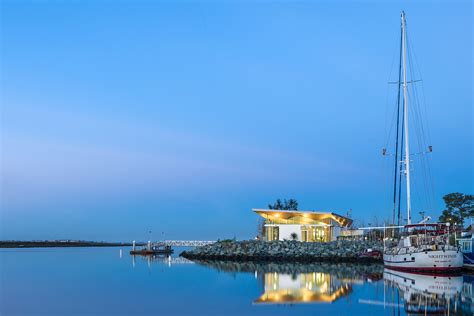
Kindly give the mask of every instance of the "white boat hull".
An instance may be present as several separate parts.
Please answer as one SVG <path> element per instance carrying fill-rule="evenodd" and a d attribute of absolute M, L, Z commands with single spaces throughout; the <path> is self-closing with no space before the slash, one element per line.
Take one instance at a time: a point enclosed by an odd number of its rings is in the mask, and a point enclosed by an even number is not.
<path fill-rule="evenodd" d="M 434 251 L 427 251 L 402 254 L 396 254 L 384 253 L 383 258 L 385 267 L 393 270 L 404 271 L 419 271 L 448 272 L 462 269 L 463 263 L 463 254 L 457 250 L 436 250 Z"/>

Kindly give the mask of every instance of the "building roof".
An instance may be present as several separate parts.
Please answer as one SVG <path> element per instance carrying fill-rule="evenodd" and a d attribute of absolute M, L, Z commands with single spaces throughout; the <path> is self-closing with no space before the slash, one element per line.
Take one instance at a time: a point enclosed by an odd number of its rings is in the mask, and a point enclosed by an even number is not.
<path fill-rule="evenodd" d="M 331 219 L 337 222 L 342 226 L 349 226 L 352 224 L 352 220 L 346 217 L 337 214 L 332 212 L 305 211 L 282 210 L 260 209 L 252 209 L 253 211 L 266 219 L 276 223 L 286 224 L 290 221 L 295 222 L 299 224 L 308 224 L 308 225 L 320 223 L 321 220 L 327 219 Z"/>

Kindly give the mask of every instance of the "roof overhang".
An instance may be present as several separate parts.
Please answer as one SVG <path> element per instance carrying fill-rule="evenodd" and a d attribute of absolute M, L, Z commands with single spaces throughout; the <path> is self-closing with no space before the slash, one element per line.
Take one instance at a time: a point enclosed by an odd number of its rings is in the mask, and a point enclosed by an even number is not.
<path fill-rule="evenodd" d="M 337 222 L 340 226 L 344 227 L 352 225 L 352 220 L 346 217 L 337 214 L 332 212 L 304 211 L 282 210 L 258 209 L 251 209 L 256 213 L 266 219 L 275 223 L 279 223 L 284 224 L 289 221 L 293 221 L 298 223 L 302 225 L 307 224 L 318 223 L 323 220 L 327 219 L 331 219 Z"/>

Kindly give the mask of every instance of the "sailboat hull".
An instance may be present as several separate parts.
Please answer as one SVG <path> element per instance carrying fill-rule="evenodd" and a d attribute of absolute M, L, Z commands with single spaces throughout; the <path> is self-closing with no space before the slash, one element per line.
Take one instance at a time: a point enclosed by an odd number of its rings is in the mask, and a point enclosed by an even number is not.
<path fill-rule="evenodd" d="M 395 254 L 385 253 L 383 257 L 385 267 L 390 269 L 399 271 L 426 272 L 453 272 L 461 270 L 463 265 L 463 256 L 461 252 L 457 250 L 434 250 L 436 251 L 410 252 L 403 254 Z"/>

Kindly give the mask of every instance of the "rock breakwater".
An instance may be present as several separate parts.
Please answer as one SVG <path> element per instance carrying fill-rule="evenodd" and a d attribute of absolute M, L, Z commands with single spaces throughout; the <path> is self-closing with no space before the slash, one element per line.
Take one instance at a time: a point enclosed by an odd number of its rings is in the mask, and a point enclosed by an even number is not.
<path fill-rule="evenodd" d="M 292 262 L 380 262 L 382 258 L 360 258 L 359 254 L 369 248 L 381 251 L 383 247 L 381 242 L 367 241 L 338 241 L 323 243 L 314 242 L 284 241 L 260 241 L 256 240 L 242 241 L 237 241 L 227 240 L 196 248 L 192 250 L 183 252 L 179 255 L 187 259 L 208 260 L 224 260 L 244 262 L 249 261 Z"/>

